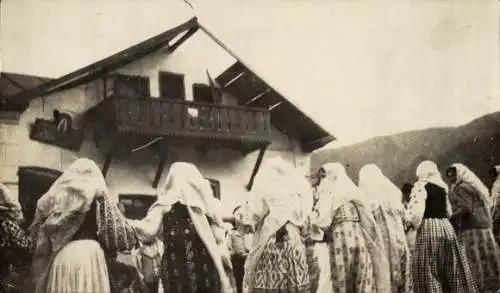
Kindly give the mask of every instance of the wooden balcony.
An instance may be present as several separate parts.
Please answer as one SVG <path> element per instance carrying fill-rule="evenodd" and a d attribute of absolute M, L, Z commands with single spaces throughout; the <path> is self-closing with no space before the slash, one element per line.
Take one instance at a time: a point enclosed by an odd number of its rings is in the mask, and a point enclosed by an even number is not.
<path fill-rule="evenodd" d="M 156 98 L 136 98 L 129 95 L 111 94 L 87 113 L 93 124 L 95 142 L 107 153 L 102 172 L 105 176 L 111 164 L 112 158 L 123 151 L 130 153 L 126 146 L 136 138 L 163 138 L 162 142 L 156 145 L 161 145 L 161 156 L 157 172 L 152 185 L 156 188 L 167 160 L 171 142 L 179 142 L 204 147 L 227 147 L 236 148 L 246 152 L 260 150 L 249 184 L 250 188 L 267 147 L 271 142 L 271 127 L 269 110 L 265 109 L 202 103 L 180 100 Z M 101 140 L 108 143 L 100 143 Z"/>
<path fill-rule="evenodd" d="M 156 137 L 161 136 L 179 139 L 200 140 L 205 142 L 214 142 L 240 145 L 245 148 L 256 149 L 268 145 L 271 140 L 270 112 L 266 109 L 200 103 L 173 99 L 151 98 L 132 98 L 128 96 L 115 95 L 108 98 L 89 111 L 95 121 L 99 123 L 109 131 L 114 131 L 120 133 L 129 133 Z"/>

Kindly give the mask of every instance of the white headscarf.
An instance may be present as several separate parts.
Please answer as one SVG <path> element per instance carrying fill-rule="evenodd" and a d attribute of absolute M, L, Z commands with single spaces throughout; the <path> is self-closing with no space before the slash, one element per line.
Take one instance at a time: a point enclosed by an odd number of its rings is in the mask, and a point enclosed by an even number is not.
<path fill-rule="evenodd" d="M 223 224 L 220 215 L 219 203 L 214 196 L 209 182 L 193 164 L 185 162 L 177 162 L 172 165 L 163 185 L 158 190 L 158 199 L 150 209 L 158 205 L 164 206 L 168 208 L 178 202 L 186 206 L 196 208 L 221 225 Z"/>
<path fill-rule="evenodd" d="M 359 173 L 359 187 L 361 191 L 367 199 L 372 199 L 376 206 L 381 205 L 388 209 L 403 211 L 402 198 L 402 193 L 400 189 L 391 182 L 375 164 L 369 164 L 362 167 Z"/>
<path fill-rule="evenodd" d="M 419 164 L 416 170 L 416 175 L 418 179 L 417 183 L 432 183 L 439 186 L 443 188 L 448 192 L 448 186 L 442 178 L 441 174 L 437 166 L 434 162 L 427 160 Z"/>
<path fill-rule="evenodd" d="M 479 179 L 475 173 L 471 171 L 468 167 L 461 163 L 455 163 L 450 166 L 455 168 L 457 172 L 457 177 L 456 182 L 453 183 L 453 188 L 462 182 L 468 184 L 476 190 L 489 209 L 491 209 L 492 203 L 490 196 L 489 190 L 488 189 L 483 182 Z"/>

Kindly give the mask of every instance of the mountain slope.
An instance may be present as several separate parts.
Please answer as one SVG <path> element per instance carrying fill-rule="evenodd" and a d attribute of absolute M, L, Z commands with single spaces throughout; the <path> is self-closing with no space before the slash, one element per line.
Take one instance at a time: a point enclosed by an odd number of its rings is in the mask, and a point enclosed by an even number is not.
<path fill-rule="evenodd" d="M 491 185 L 489 174 L 490 167 L 496 164 L 500 164 L 500 111 L 477 119 L 465 125 L 454 128 L 434 128 L 407 132 L 389 136 L 377 137 L 355 145 L 334 149 L 323 150 L 314 153 L 311 159 L 311 168 L 313 172 L 323 164 L 329 162 L 340 162 L 344 164 L 349 175 L 357 182 L 360 168 L 365 164 L 372 163 L 377 164 L 393 182 L 399 186 L 408 181 L 412 182 L 416 180 L 415 175 L 415 169 L 420 162 L 426 159 L 434 160 L 442 171 L 450 164 L 454 162 L 462 162 L 471 168 L 487 185 Z"/>

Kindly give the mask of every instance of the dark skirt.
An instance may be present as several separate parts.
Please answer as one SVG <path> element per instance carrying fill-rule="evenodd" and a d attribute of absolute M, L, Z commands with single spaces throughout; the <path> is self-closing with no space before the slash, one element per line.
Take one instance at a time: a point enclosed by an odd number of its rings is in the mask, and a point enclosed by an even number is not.
<path fill-rule="evenodd" d="M 164 217 L 163 221 L 164 243 L 165 248 L 160 269 L 160 277 L 163 285 L 164 293 L 199 293 L 212 292 L 216 293 L 221 291 L 221 285 L 219 275 L 213 260 L 208 250 L 197 233 L 189 215 L 187 208 L 183 205 L 177 203 L 172 208 Z"/>

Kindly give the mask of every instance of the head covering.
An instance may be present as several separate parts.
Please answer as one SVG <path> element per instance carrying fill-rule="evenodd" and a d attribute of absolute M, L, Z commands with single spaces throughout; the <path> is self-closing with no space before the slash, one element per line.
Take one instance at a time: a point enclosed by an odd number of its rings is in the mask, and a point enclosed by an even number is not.
<path fill-rule="evenodd" d="M 448 185 L 444 182 L 437 166 L 434 162 L 427 160 L 419 164 L 416 170 L 416 175 L 418 179 L 417 183 L 418 182 L 423 183 L 432 183 L 441 187 L 448 191 Z"/>
<path fill-rule="evenodd" d="M 322 180 L 318 188 L 319 196 L 325 196 L 327 195 L 333 199 L 333 210 L 335 210 L 343 204 L 351 200 L 358 200 L 362 202 L 365 200 L 360 193 L 358 187 L 354 183 L 349 177 L 346 172 L 345 167 L 340 163 L 329 163 L 322 166 L 322 168 L 325 172 L 325 176 Z"/>
<path fill-rule="evenodd" d="M 252 193 L 252 202 L 247 202 L 241 212 L 253 215 L 258 218 L 257 229 L 253 237 L 253 246 L 247 260 L 245 267 L 245 284 L 248 284 L 253 278 L 253 273 L 265 246 L 269 239 L 284 225 L 288 222 L 300 227 L 305 226 L 312 208 L 313 200 L 312 190 L 309 183 L 304 175 L 299 172 L 292 166 L 279 157 L 267 160 L 256 177 Z M 259 212 L 255 213 L 255 210 L 262 210 L 256 206 L 263 206 L 265 211 L 264 213 Z M 255 209 L 253 213 L 251 209 Z"/>
<path fill-rule="evenodd" d="M 345 168 L 341 163 L 330 163 L 322 166 L 326 174 L 319 187 L 320 197 L 315 208 L 315 214 L 312 215 L 311 224 L 330 228 L 331 221 L 338 208 L 350 202 L 354 204 L 358 212 L 360 222 L 361 230 L 365 239 L 370 255 L 373 261 L 377 292 L 390 292 L 389 282 L 390 278 L 390 273 L 389 264 L 385 254 L 384 244 L 381 232 L 370 211 L 364 203 L 364 197 L 360 192 L 358 188 L 347 175 Z"/>
<path fill-rule="evenodd" d="M 464 183 L 469 185 L 476 190 L 479 194 L 482 200 L 484 201 L 488 208 L 491 208 L 492 204 L 490 197 L 490 194 L 488 189 L 483 182 L 479 179 L 475 173 L 471 171 L 468 167 L 461 163 L 455 163 L 450 166 L 456 168 L 456 180 L 452 186 L 454 188 L 461 183 Z"/>
<path fill-rule="evenodd" d="M 0 220 L 9 219 L 13 221 L 19 222 L 23 220 L 23 217 L 21 207 L 18 201 L 13 198 L 12 197 L 8 187 L 1 183 L 0 184 Z"/>
<path fill-rule="evenodd" d="M 72 238 L 79 229 L 84 220 L 95 198 L 102 200 L 97 205 L 96 220 L 98 228 L 97 235 L 111 252 L 115 248 L 130 249 L 135 243 L 133 230 L 126 228 L 126 224 L 116 204 L 110 204 L 107 195 L 108 191 L 101 170 L 92 160 L 83 158 L 75 160 L 37 202 L 37 208 L 31 229 L 32 239 L 37 242 L 33 260 L 33 271 L 38 292 L 43 292 L 47 275 L 54 258 L 57 254 Z"/>
<path fill-rule="evenodd" d="M 158 197 L 157 202 L 152 205 L 151 209 L 158 205 L 169 207 L 178 202 L 182 204 L 199 210 L 212 219 L 218 221 L 222 225 L 219 209 L 220 204 L 214 196 L 210 183 L 202 174 L 195 165 L 185 162 L 175 162 L 171 167 L 163 185 L 158 190 Z"/>
<path fill-rule="evenodd" d="M 386 208 L 394 210 L 402 211 L 403 207 L 401 199 L 402 198 L 402 194 L 401 190 L 388 179 L 383 173 L 377 165 L 373 164 L 369 164 L 362 167 L 359 174 L 359 187 L 361 191 L 367 199 L 372 199 L 372 202 L 376 205 L 382 205 Z"/>
<path fill-rule="evenodd" d="M 417 181 L 413 187 L 410 196 L 410 201 L 405 218 L 407 223 L 411 223 L 414 227 L 419 227 L 421 223 L 425 209 L 425 204 L 427 197 L 427 192 L 425 188 L 427 183 L 431 183 L 441 187 L 448 193 L 448 185 L 444 182 L 436 164 L 434 162 L 427 160 L 419 164 L 416 170 Z M 448 196 L 446 198 L 446 205 L 447 213 L 451 216 L 452 208 Z M 415 207 L 412 203 L 418 203 Z"/>

